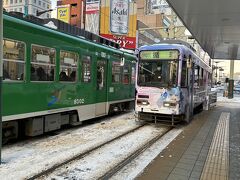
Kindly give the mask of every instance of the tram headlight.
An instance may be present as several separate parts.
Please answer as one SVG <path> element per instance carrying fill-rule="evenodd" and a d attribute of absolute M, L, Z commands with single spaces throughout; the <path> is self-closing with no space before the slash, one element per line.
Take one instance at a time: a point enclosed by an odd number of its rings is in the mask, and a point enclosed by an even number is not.
<path fill-rule="evenodd" d="M 164 102 L 163 105 L 165 107 L 175 107 L 177 104 L 177 102 Z"/>
<path fill-rule="evenodd" d="M 138 99 L 137 101 L 137 105 L 148 105 L 149 104 L 148 100 L 146 100 Z"/>

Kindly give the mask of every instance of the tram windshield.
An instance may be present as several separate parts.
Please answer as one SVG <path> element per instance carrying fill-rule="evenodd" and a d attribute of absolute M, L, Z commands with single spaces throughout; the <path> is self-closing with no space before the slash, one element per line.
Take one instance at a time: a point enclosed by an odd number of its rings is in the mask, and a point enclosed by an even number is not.
<path fill-rule="evenodd" d="M 138 76 L 138 85 L 140 86 L 161 87 L 168 87 L 166 88 L 175 87 L 177 84 L 177 78 L 178 56 L 173 56 L 169 58 L 169 56 L 165 57 L 163 55 L 163 59 L 155 56 L 155 57 L 151 56 L 147 56 L 144 54 L 140 55 L 139 65 Z M 148 51 L 144 51 L 148 53 L 150 52 Z M 155 51 L 150 51 L 153 52 Z"/>

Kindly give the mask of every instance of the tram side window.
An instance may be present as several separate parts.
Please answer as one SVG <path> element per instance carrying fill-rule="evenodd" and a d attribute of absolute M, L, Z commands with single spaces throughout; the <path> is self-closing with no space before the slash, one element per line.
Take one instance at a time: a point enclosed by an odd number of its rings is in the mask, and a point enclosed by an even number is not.
<path fill-rule="evenodd" d="M 121 81 L 121 67 L 119 62 L 114 62 L 116 61 L 112 62 L 112 83 L 120 83 Z"/>
<path fill-rule="evenodd" d="M 187 85 L 187 62 L 183 60 L 182 62 L 182 66 L 181 79 L 181 87 L 186 87 Z"/>
<path fill-rule="evenodd" d="M 69 81 L 73 82 L 76 81 L 77 69 L 78 57 L 77 53 L 65 51 L 60 51 L 60 69 L 59 80 L 62 81 Z"/>
<path fill-rule="evenodd" d="M 132 66 L 131 77 L 131 84 L 135 84 L 136 76 L 136 70 L 135 63 L 133 68 Z"/>
<path fill-rule="evenodd" d="M 97 61 L 97 90 L 102 90 L 105 85 L 105 61 Z"/>
<path fill-rule="evenodd" d="M 203 72 L 204 74 L 203 68 L 200 68 L 200 72 L 199 77 L 200 81 L 199 84 L 200 86 L 204 86 L 204 79 Z"/>
<path fill-rule="evenodd" d="M 91 57 L 89 56 L 83 56 L 82 67 L 82 81 L 86 83 L 87 83 L 91 82 Z"/>
<path fill-rule="evenodd" d="M 56 50 L 53 48 L 46 47 L 34 45 L 32 45 L 32 51 L 31 70 L 31 76 L 30 80 L 33 81 L 54 81 L 54 74 L 56 66 L 55 67 Z"/>
<path fill-rule="evenodd" d="M 129 84 L 130 76 L 129 65 L 127 64 L 125 64 L 123 68 L 123 84 Z"/>
<path fill-rule="evenodd" d="M 195 88 L 199 87 L 199 68 L 200 70 L 199 66 L 195 66 L 195 74 L 194 72 L 195 78 L 194 86 Z"/>
<path fill-rule="evenodd" d="M 9 80 L 23 80 L 24 76 L 25 58 L 25 45 L 24 43 L 19 41 L 3 39 L 3 79 L 4 81 Z"/>

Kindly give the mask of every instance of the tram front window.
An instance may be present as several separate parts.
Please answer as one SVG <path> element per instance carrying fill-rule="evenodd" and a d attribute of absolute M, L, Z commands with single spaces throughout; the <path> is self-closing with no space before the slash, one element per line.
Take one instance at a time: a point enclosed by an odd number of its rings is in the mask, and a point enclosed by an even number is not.
<path fill-rule="evenodd" d="M 138 77 L 138 86 L 166 87 L 175 87 L 177 84 L 177 65 L 178 65 L 176 60 L 140 60 L 139 66 Z"/>

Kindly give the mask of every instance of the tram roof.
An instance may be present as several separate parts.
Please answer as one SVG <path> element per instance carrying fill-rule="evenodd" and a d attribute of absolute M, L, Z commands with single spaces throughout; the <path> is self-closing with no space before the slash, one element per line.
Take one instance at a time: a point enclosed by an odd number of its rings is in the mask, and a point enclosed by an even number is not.
<path fill-rule="evenodd" d="M 240 50 L 238 50 L 240 45 L 240 23 L 239 19 L 240 15 L 240 1 L 238 0 L 188 0 L 167 0 L 170 5 L 181 19 L 185 25 L 204 50 L 209 54 L 211 58 L 216 59 L 240 59 Z"/>
<path fill-rule="evenodd" d="M 5 21 L 9 21 L 18 24 L 16 25 L 21 25 L 31 27 L 35 29 L 36 29 L 47 32 L 51 34 L 59 35 L 65 38 L 73 39 L 74 40 L 83 42 L 87 43 L 85 45 L 95 46 L 96 47 L 101 48 L 105 50 L 111 51 L 113 53 L 122 54 L 128 56 L 134 57 L 135 59 L 135 55 L 132 53 L 124 51 L 120 49 L 115 48 L 111 46 L 108 46 L 104 44 L 94 42 L 90 40 L 86 39 L 82 37 L 67 33 L 63 32 L 59 30 L 50 28 L 41 24 L 35 23 L 36 22 L 27 21 L 27 19 L 23 19 L 7 14 L 9 13 L 4 13 L 3 17 Z"/>

